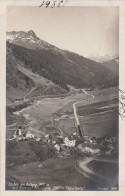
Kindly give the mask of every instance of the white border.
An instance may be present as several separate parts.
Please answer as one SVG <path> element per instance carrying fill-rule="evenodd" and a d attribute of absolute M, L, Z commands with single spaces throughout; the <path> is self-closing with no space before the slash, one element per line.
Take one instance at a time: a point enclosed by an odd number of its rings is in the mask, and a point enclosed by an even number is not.
<path fill-rule="evenodd" d="M 18 0 L 1 0 L 0 3 L 0 94 L 1 92 L 0 101 L 0 127 L 1 135 L 0 133 L 1 145 L 0 152 L 1 156 L 0 163 L 1 168 L 0 173 L 1 178 L 0 182 L 1 186 L 0 188 L 1 192 L 1 195 L 10 196 L 24 195 L 30 194 L 31 196 L 40 195 L 60 195 L 65 195 L 69 194 L 76 195 L 76 194 L 81 195 L 102 195 L 110 194 L 113 196 L 119 195 L 121 196 L 125 195 L 125 121 L 122 121 L 120 117 L 119 120 L 119 191 L 106 191 L 78 191 L 80 192 L 74 191 L 66 191 L 62 192 L 46 191 L 5 191 L 5 147 L 6 129 L 6 125 L 5 127 L 6 121 L 5 117 L 6 115 L 5 111 L 6 103 L 6 69 L 6 6 L 10 5 L 17 6 L 15 5 L 26 6 L 39 6 L 41 2 L 41 0 L 28 0 L 30 1 L 24 0 L 26 1 Z M 119 88 L 125 91 L 125 45 L 125 41 L 124 37 L 125 33 L 125 2 L 124 0 L 120 1 L 121 0 L 113 1 L 112 0 L 106 1 L 96 1 L 74 0 L 70 0 L 66 6 L 119 6 L 119 50 L 120 64 L 119 75 L 120 79 L 119 81 L 120 83 Z"/>

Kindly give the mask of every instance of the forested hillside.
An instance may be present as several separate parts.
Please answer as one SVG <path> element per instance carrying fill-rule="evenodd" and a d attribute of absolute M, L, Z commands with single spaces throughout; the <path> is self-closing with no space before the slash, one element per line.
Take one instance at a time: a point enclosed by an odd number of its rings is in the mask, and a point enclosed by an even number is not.
<path fill-rule="evenodd" d="M 104 66 L 108 68 L 114 72 L 116 72 L 117 75 L 119 72 L 119 57 L 116 58 L 109 61 L 107 61 L 101 64 Z"/>
<path fill-rule="evenodd" d="M 7 47 L 12 49 L 12 53 L 16 59 L 22 61 L 24 64 L 25 68 L 32 70 L 32 72 L 36 73 L 48 79 L 57 84 L 58 84 L 65 89 L 68 90 L 68 89 L 67 85 L 71 85 L 76 87 L 77 88 L 88 88 L 88 87 L 92 88 L 99 87 L 101 88 L 118 85 L 118 73 L 115 72 L 106 67 L 101 64 L 68 51 L 63 51 L 62 53 L 54 50 L 50 47 L 50 49 L 45 50 L 44 48 L 42 49 L 34 49 L 36 50 L 26 48 L 18 45 L 7 42 Z"/>

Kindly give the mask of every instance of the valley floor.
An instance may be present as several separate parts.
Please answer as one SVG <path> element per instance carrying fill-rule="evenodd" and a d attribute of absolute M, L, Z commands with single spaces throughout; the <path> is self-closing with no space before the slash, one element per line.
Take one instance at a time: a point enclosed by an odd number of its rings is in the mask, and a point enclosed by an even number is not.
<path fill-rule="evenodd" d="M 73 133 L 77 131 L 76 126 L 75 120 L 73 112 L 73 103 L 76 103 L 76 106 L 81 127 L 84 136 L 102 138 L 109 134 L 111 138 L 118 137 L 118 121 L 117 100 L 114 110 L 114 104 L 112 107 L 112 100 L 117 99 L 118 97 L 118 90 L 115 88 L 111 88 L 109 89 L 99 90 L 92 92 L 85 93 L 86 91 L 82 91 L 76 90 L 69 95 L 64 97 L 59 97 L 51 98 L 43 97 L 36 100 L 29 101 L 30 99 L 26 100 L 31 104 L 28 106 L 20 110 L 16 109 L 17 101 L 15 107 L 15 112 L 13 112 L 13 118 L 11 122 L 12 123 L 8 123 L 7 130 L 7 142 L 10 146 L 17 145 L 16 149 L 12 151 L 7 150 L 7 162 L 6 175 L 7 181 L 11 181 L 14 179 L 22 183 L 45 183 L 50 185 L 50 187 L 56 186 L 67 187 L 65 186 L 77 187 L 81 187 L 89 190 L 94 189 L 110 187 L 112 186 L 116 188 L 118 185 L 118 175 L 117 168 L 114 170 L 117 180 L 110 183 L 103 178 L 101 180 L 97 177 L 96 181 L 94 183 L 90 174 L 86 172 L 82 175 L 76 168 L 75 166 L 78 160 L 81 160 L 81 155 L 84 159 L 82 160 L 85 161 L 85 155 L 77 154 L 77 149 L 74 149 L 75 153 L 72 154 L 72 150 L 67 150 L 66 154 L 62 156 L 61 154 L 56 152 L 56 155 L 45 159 L 43 166 L 38 167 L 39 162 L 41 162 L 38 154 L 36 151 L 32 151 L 30 145 L 31 147 L 30 141 L 21 142 L 17 141 L 15 143 L 9 139 L 13 137 L 15 131 L 18 127 L 18 125 L 22 125 L 23 129 L 22 132 L 26 132 L 30 131 L 37 138 L 41 138 L 48 134 L 50 135 L 60 133 L 63 138 L 70 137 Z M 108 106 L 104 113 L 99 112 L 95 113 L 95 109 L 91 109 L 91 113 L 86 115 L 83 111 L 84 111 L 85 107 L 89 108 L 91 104 L 102 103 L 105 103 L 106 100 Z M 17 153 L 19 154 L 19 157 L 22 162 L 20 165 L 19 162 L 16 158 Z M 27 160 L 23 162 L 23 159 L 27 156 L 29 156 L 29 161 Z M 111 156 L 102 154 L 97 156 L 99 160 L 101 156 Z M 83 109 L 79 115 L 79 107 Z M 97 159 L 90 158 L 90 162 Z M 91 165 L 91 169 L 94 173 L 93 165 Z M 23 149 L 30 149 L 27 151 L 23 152 Z M 37 144 L 33 142 L 35 149 Z M 109 163 L 109 171 L 112 167 Z M 118 163 L 117 155 L 115 158 Z M 7 106 L 11 108 L 15 106 Z M 88 156 L 93 157 L 93 154 Z M 106 106 L 102 104 L 101 107 Z M 100 107 L 97 105 L 96 109 Z M 32 162 L 30 160 L 32 155 Z M 114 156 L 110 159 L 114 159 Z M 110 179 L 110 176 L 106 177 Z M 111 100 L 111 104 L 109 103 Z M 17 148 L 18 152 L 16 152 Z"/>

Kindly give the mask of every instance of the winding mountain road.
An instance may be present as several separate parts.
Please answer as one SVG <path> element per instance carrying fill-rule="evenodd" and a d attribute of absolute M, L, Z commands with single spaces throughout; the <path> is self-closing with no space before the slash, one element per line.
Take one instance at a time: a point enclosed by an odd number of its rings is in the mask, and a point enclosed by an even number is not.
<path fill-rule="evenodd" d="M 117 165 L 117 161 L 105 159 L 101 159 L 92 157 L 87 157 L 86 159 L 81 161 L 77 161 L 77 165 L 78 165 L 76 168 L 77 171 L 86 177 L 88 176 L 89 178 L 93 179 L 93 177 L 95 177 L 108 181 L 112 182 L 112 179 L 103 175 L 97 173 L 88 168 L 88 163 L 92 161 L 92 160 L 104 162 L 116 163 Z M 78 168 L 79 166 L 79 170 Z"/>

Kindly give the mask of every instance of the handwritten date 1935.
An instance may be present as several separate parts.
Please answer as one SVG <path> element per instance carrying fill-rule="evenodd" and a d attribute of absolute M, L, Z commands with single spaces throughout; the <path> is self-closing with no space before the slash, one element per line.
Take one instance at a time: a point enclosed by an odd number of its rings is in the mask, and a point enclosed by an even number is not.
<path fill-rule="evenodd" d="M 42 1 L 42 2 L 39 6 L 39 7 L 43 7 L 43 6 L 47 8 L 49 7 L 52 8 L 56 7 L 61 8 L 59 7 L 64 7 L 64 5 L 70 0 L 58 0 L 56 1 L 51 1 L 53 2 L 49 1 Z"/>

